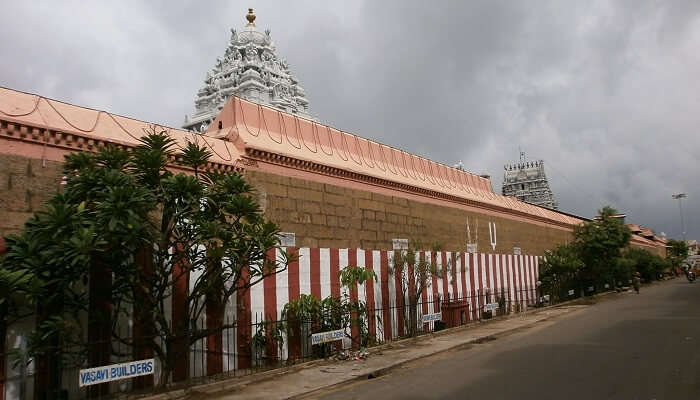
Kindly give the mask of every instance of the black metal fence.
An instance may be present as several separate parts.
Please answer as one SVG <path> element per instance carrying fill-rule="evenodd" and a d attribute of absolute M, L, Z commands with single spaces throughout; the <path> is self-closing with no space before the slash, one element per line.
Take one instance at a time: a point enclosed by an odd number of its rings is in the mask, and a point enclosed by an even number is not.
<path fill-rule="evenodd" d="M 188 331 L 169 336 L 141 337 L 137 343 L 126 335 L 106 342 L 89 343 L 84 346 L 61 346 L 46 350 L 44 360 L 35 360 L 28 357 L 23 345 L 3 355 L 9 367 L 0 381 L 5 389 L 5 399 L 55 398 L 77 399 L 92 398 L 129 398 L 239 376 L 285 367 L 308 360 L 335 357 L 341 359 L 364 357 L 358 350 L 413 336 L 418 336 L 487 319 L 502 316 L 575 298 L 582 294 L 579 290 L 559 292 L 555 295 L 539 293 L 537 289 L 514 290 L 502 289 L 477 291 L 468 296 L 442 298 L 439 294 L 423 295 L 414 305 L 409 302 L 391 302 L 385 307 L 370 307 L 337 315 L 322 315 L 317 318 L 293 320 L 266 320 L 259 314 L 251 314 L 251 320 L 241 324 L 227 319 L 223 322 L 230 326 L 217 334 L 194 341 Z M 88 352 L 97 349 L 110 352 L 91 359 L 109 360 L 108 365 L 153 357 L 152 374 L 88 386 L 80 386 L 86 382 L 80 371 L 87 368 Z M 52 357 L 58 357 L 61 373 L 55 372 L 52 377 L 42 376 L 40 364 L 51 364 Z M 169 348 L 186 349 L 170 360 L 161 360 L 152 347 Z M 47 381 L 60 389 L 59 394 L 48 393 Z M 203 329 L 206 323 L 202 319 L 194 327 Z M 135 351 L 135 343 L 142 344 L 139 352 Z M 124 330 L 130 331 L 130 324 L 126 323 Z M 125 369 L 123 375 L 130 375 Z"/>

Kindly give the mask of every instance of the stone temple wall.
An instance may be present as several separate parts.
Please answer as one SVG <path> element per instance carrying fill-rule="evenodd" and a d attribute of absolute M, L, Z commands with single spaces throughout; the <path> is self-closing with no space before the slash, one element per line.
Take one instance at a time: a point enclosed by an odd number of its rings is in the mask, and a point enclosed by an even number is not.
<path fill-rule="evenodd" d="M 258 188 L 260 200 L 268 217 L 279 224 L 282 231 L 295 233 L 297 246 L 308 247 L 360 248 L 371 249 L 391 249 L 393 238 L 405 238 L 412 242 L 418 241 L 429 247 L 435 244 L 447 251 L 465 251 L 468 240 L 467 223 L 472 241 L 477 243 L 478 252 L 493 253 L 513 253 L 514 248 L 520 248 L 523 254 L 543 255 L 546 249 L 571 240 L 571 231 L 564 228 L 512 219 L 477 211 L 468 211 L 453 206 L 408 199 L 402 196 L 381 194 L 366 190 L 345 187 L 253 170 L 245 172 L 247 179 Z M 495 235 L 495 249 L 490 240 Z"/>
<path fill-rule="evenodd" d="M 471 242 L 477 243 L 478 252 L 495 253 L 512 253 L 515 246 L 525 254 L 541 255 L 558 243 L 569 241 L 572 233 L 559 227 L 550 227 L 457 208 L 351 188 L 249 169 L 245 177 L 258 189 L 258 196 L 268 218 L 279 224 L 282 231 L 295 233 L 297 247 L 312 247 L 392 249 L 392 239 L 399 238 L 422 242 L 426 246 L 438 245 L 447 251 L 465 251 L 467 241 L 467 222 L 470 226 Z M 35 212 L 41 209 L 42 203 L 61 188 L 62 164 L 54 161 L 33 159 L 17 155 L 0 154 L 0 186 L 0 237 L 20 232 L 25 221 Z M 492 237 L 495 225 L 495 250 L 491 244 L 489 226 L 491 222 Z"/>

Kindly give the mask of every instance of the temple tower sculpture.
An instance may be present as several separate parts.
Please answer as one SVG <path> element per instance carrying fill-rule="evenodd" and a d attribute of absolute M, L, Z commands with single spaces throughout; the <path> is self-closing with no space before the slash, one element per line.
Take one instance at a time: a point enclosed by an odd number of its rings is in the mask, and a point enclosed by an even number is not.
<path fill-rule="evenodd" d="M 505 196 L 511 196 L 528 203 L 547 208 L 557 210 L 558 205 L 551 190 L 545 173 L 543 161 L 526 161 L 522 151 L 519 163 L 504 166 L 505 171 L 502 188 L 502 194 Z"/>
<path fill-rule="evenodd" d="M 309 106 L 304 90 L 297 79 L 290 71 L 290 66 L 284 58 L 277 57 L 275 45 L 271 38 L 269 29 L 263 33 L 256 30 L 254 9 L 250 9 L 246 17 L 248 24 L 239 32 L 232 28 L 230 41 L 222 58 L 217 58 L 214 68 L 206 74 L 204 85 L 197 93 L 195 101 L 195 113 L 191 116 L 186 116 L 183 128 L 192 131 L 203 132 L 216 117 L 230 96 L 234 95 L 250 101 L 268 106 L 309 119 L 314 119 L 309 112 Z"/>

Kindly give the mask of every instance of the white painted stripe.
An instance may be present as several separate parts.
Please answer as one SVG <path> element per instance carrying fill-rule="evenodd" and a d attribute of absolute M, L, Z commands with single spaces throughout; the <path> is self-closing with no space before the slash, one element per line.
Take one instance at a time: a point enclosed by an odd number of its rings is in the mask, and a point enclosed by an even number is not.
<path fill-rule="evenodd" d="M 496 290 L 495 269 L 495 264 L 493 255 L 487 255 L 489 272 L 489 282 L 490 294 L 494 294 Z M 491 298 L 489 302 L 493 302 L 493 298 Z"/>
<path fill-rule="evenodd" d="M 330 248 L 321 248 L 319 252 L 320 254 L 320 273 L 321 295 L 322 299 L 328 298 L 331 294 L 330 252 Z"/>
<path fill-rule="evenodd" d="M 339 271 L 341 271 L 348 266 L 348 249 L 339 249 Z M 347 288 L 343 286 L 340 282 L 340 277 L 334 277 L 337 281 L 340 286 L 340 292 L 342 298 L 349 298 L 349 292 Z"/>
<path fill-rule="evenodd" d="M 427 313 L 434 313 L 433 300 L 434 302 L 434 293 L 436 293 L 436 289 L 433 285 L 433 280 L 431 275 L 426 283 L 424 291 L 426 295 L 427 305 Z M 423 252 L 424 256 L 426 265 L 432 265 L 432 263 L 436 263 L 437 266 L 437 261 L 433 259 L 431 252 Z M 422 307 L 418 307 L 417 313 L 418 311 L 419 321 L 422 314 Z M 420 259 L 418 256 L 416 259 L 416 264 L 418 264 Z M 422 302 L 422 299 L 418 301 Z"/>
<path fill-rule="evenodd" d="M 443 272 L 438 276 L 437 283 L 437 288 L 433 292 L 439 293 L 441 299 L 445 299 L 446 295 L 444 292 L 444 280 L 447 279 L 447 274 L 449 273 L 447 270 L 447 266 L 443 259 L 441 250 L 435 253 L 435 262 L 438 270 Z M 433 311 L 437 313 L 437 310 Z"/>
<path fill-rule="evenodd" d="M 341 271 L 348 266 L 348 249 L 339 249 L 339 271 Z M 350 299 L 349 289 L 340 284 L 340 277 L 336 277 L 337 281 L 340 286 L 340 290 L 341 298 L 346 299 Z M 342 341 L 344 350 L 352 346 L 352 340 L 346 337 Z M 351 334 L 348 328 L 346 331 L 347 334 Z"/>
<path fill-rule="evenodd" d="M 236 328 L 224 330 L 222 337 L 223 344 L 222 349 L 224 353 L 222 359 L 223 367 L 223 371 L 229 371 L 237 368 L 236 345 L 237 347 L 236 339 L 237 341 Z M 237 319 L 236 310 L 236 295 L 232 295 L 229 299 L 225 306 L 225 312 L 224 323 L 231 323 Z"/>
<path fill-rule="evenodd" d="M 511 264 L 512 284 L 513 298 L 515 301 L 515 296 L 517 296 L 518 285 L 517 276 L 517 256 L 513 255 L 509 255 L 509 257 Z"/>
<path fill-rule="evenodd" d="M 465 297 L 472 297 L 471 282 L 471 270 L 473 269 L 474 261 L 474 257 L 472 253 L 464 253 L 465 258 L 465 272 L 466 290 Z"/>
<path fill-rule="evenodd" d="M 508 257 L 505 253 L 501 257 L 501 263 L 503 271 L 503 278 L 502 276 L 503 282 L 502 282 L 504 290 L 504 296 L 508 297 L 510 288 L 510 285 L 508 281 Z"/>
<path fill-rule="evenodd" d="M 374 289 L 374 304 L 373 306 L 375 310 L 375 330 L 377 339 L 382 340 L 384 335 L 383 306 L 382 289 L 381 270 L 381 252 L 375 249 L 372 253 L 372 269 L 375 274 L 377 279 L 375 280 L 373 285 Z"/>
<path fill-rule="evenodd" d="M 446 259 L 444 262 L 447 267 L 448 289 L 449 298 L 451 299 L 455 297 L 453 285 L 455 280 L 455 276 L 457 271 L 457 267 L 454 262 L 453 255 L 450 251 L 445 253 Z"/>
<path fill-rule="evenodd" d="M 520 255 L 519 258 L 519 267 L 518 272 L 520 279 L 521 277 L 522 283 L 520 288 L 521 292 L 521 297 L 525 303 L 526 302 L 527 302 L 526 279 L 525 273 L 524 256 Z"/>
<path fill-rule="evenodd" d="M 255 316 L 258 315 L 258 320 L 260 320 L 264 314 L 264 286 L 262 280 L 256 284 L 250 287 L 250 300 L 252 320 L 254 323 L 255 319 Z M 259 266 L 254 268 L 260 268 Z M 255 334 L 255 332 L 252 333 Z"/>
<path fill-rule="evenodd" d="M 460 252 L 456 252 L 454 258 L 454 266 L 456 269 L 456 277 L 457 295 L 456 293 L 457 298 L 462 298 L 464 295 L 462 285 L 462 266 L 464 254 Z"/>
<path fill-rule="evenodd" d="M 494 257 L 495 261 L 494 270 L 495 284 L 494 288 L 495 292 L 500 297 L 500 293 L 503 288 L 503 286 L 501 280 L 501 268 L 500 270 L 501 262 L 501 256 L 499 255 L 495 255 Z"/>
<path fill-rule="evenodd" d="M 299 248 L 298 252 L 299 260 L 299 281 L 300 295 L 302 294 L 311 295 L 311 278 L 310 255 L 310 248 Z"/>
<path fill-rule="evenodd" d="M 482 290 L 481 295 L 482 301 L 481 299 L 482 304 L 485 304 L 485 289 L 489 286 L 488 285 L 486 273 L 486 255 L 482 253 L 481 256 L 481 283 L 482 287 L 484 290 Z"/>
<path fill-rule="evenodd" d="M 530 304 L 533 300 L 533 295 L 534 295 L 532 291 L 534 288 L 533 275 L 532 256 L 527 256 L 527 260 L 528 278 L 528 294 L 530 297 Z"/>
<path fill-rule="evenodd" d="M 285 305 L 289 302 L 288 275 L 288 270 L 286 269 L 283 271 L 275 274 L 276 286 L 277 314 L 279 319 L 282 317 L 282 311 Z M 288 357 L 288 339 L 284 333 L 284 344 L 279 355 L 282 360 L 286 360 Z M 281 248 L 276 251 L 277 262 L 279 263 L 283 262 Z"/>
<path fill-rule="evenodd" d="M 508 254 L 510 255 L 507 256 L 508 267 L 507 271 L 509 280 L 509 285 L 510 297 L 511 301 L 514 301 L 515 291 L 514 277 L 513 266 L 513 255 Z"/>
<path fill-rule="evenodd" d="M 532 279 L 531 284 L 532 288 L 533 304 L 537 302 L 537 295 L 536 291 L 537 287 L 537 276 L 535 263 L 536 261 L 536 256 L 530 256 L 530 260 L 531 268 Z"/>
<path fill-rule="evenodd" d="M 395 273 L 392 273 L 393 269 L 394 253 L 392 250 L 387 252 L 389 274 L 388 275 L 388 286 L 389 298 L 385 306 L 390 307 L 391 314 L 391 319 L 390 324 L 392 332 L 391 338 L 394 338 L 398 336 L 398 318 L 396 306 L 396 278 Z"/>
<path fill-rule="evenodd" d="M 361 249 L 356 249 L 356 255 L 357 267 L 362 268 L 366 268 L 365 250 Z M 362 303 L 366 303 L 367 296 L 366 295 L 366 283 L 359 284 L 358 282 L 357 289 L 358 297 L 358 301 Z"/>
<path fill-rule="evenodd" d="M 206 339 L 201 339 L 194 342 L 192 346 L 193 351 L 190 352 L 189 361 L 190 366 L 189 371 L 190 377 L 204 376 L 204 366 L 206 366 L 206 352 L 204 351 L 206 344 Z M 188 294 L 191 293 L 195 286 L 198 285 L 198 280 L 200 280 L 203 274 L 203 270 L 194 270 L 189 272 L 189 281 Z M 196 326 L 201 327 L 206 326 L 206 311 L 203 311 L 195 322 Z M 204 251 L 204 246 L 200 246 L 199 251 Z M 201 298 L 200 301 L 204 302 L 205 298 Z"/>

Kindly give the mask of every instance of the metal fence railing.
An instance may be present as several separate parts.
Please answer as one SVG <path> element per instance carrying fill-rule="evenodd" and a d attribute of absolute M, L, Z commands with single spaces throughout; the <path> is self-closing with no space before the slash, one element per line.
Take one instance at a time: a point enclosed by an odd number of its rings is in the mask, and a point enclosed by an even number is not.
<path fill-rule="evenodd" d="M 478 290 L 464 297 L 442 297 L 438 294 L 423 295 L 417 302 L 391 302 L 385 307 L 370 307 L 338 314 L 321 315 L 311 319 L 266 320 L 259 314 L 252 314 L 250 320 L 243 323 L 227 319 L 223 321 L 229 327 L 209 336 L 194 341 L 187 330 L 170 336 L 128 337 L 126 330 L 131 324 L 125 324 L 125 331 L 108 341 L 44 349 L 44 357 L 33 359 L 26 354 L 26 339 L 20 338 L 21 345 L 2 355 L 8 368 L 0 379 L 7 400 L 41 398 L 65 398 L 69 399 L 133 397 L 284 367 L 303 361 L 336 356 L 340 354 L 413 336 L 418 336 L 487 319 L 525 311 L 529 309 L 580 296 L 578 291 L 569 296 L 542 294 L 536 289 L 515 290 L 503 288 L 494 290 Z M 81 386 L 81 371 L 88 368 L 88 360 L 108 360 L 101 365 L 125 363 L 129 361 L 154 358 L 149 375 L 134 377 L 139 374 L 139 366 L 118 370 L 115 375 L 132 377 L 89 386 Z M 155 347 L 171 351 L 173 357 L 168 357 L 154 350 Z M 52 397 L 48 387 L 60 387 L 60 393 Z M 205 320 L 198 321 L 192 328 L 205 329 Z M 95 351 L 109 352 L 96 355 Z M 165 378 L 168 385 L 161 385 Z"/>

